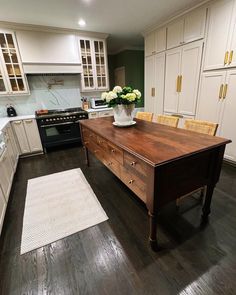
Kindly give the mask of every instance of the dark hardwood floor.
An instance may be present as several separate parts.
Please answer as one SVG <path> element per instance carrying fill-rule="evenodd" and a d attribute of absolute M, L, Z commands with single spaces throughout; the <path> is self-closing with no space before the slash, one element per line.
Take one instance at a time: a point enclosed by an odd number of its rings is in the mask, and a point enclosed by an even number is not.
<path fill-rule="evenodd" d="M 236 285 L 236 168 L 224 165 L 221 178 L 214 193 L 210 218 L 210 222 L 204 229 L 200 228 L 201 207 L 194 198 L 187 198 L 181 203 L 180 211 L 176 213 L 175 204 L 170 204 L 160 214 L 158 224 L 158 235 L 160 243 L 164 250 L 158 253 L 152 252 L 148 245 L 148 216 L 144 205 L 111 173 L 101 164 L 91 156 L 91 168 L 86 168 L 84 161 L 84 154 L 81 148 L 74 147 L 69 149 L 59 150 L 43 155 L 20 160 L 12 189 L 0 242 L 0 294 L 5 295 L 38 294 L 72 295 L 83 294 L 100 294 L 104 295 L 127 294 L 235 294 Z M 20 251 L 22 224 L 27 183 L 28 179 L 78 167 L 81 168 L 106 212 L 109 217 L 108 221 L 21 256 Z"/>

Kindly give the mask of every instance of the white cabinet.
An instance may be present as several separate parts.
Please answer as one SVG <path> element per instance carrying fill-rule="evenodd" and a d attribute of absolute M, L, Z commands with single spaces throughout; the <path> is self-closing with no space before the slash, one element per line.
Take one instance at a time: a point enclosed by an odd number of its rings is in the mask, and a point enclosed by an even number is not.
<path fill-rule="evenodd" d="M 79 46 L 81 55 L 82 65 L 81 83 L 82 91 L 107 90 L 109 89 L 108 72 L 107 52 L 105 40 L 99 39 L 79 38 Z"/>
<path fill-rule="evenodd" d="M 0 28 L 0 95 L 11 95 L 28 94 L 29 90 L 27 82 L 22 66 L 16 40 L 14 33 L 15 32 L 2 30 Z"/>
<path fill-rule="evenodd" d="M 166 55 L 166 68 L 165 83 L 164 106 L 164 112 L 172 113 L 176 113 L 184 115 L 188 115 L 192 116 L 195 115 L 195 111 L 198 92 L 198 88 L 200 73 L 201 62 L 202 52 L 202 41 L 198 41 L 183 46 L 175 49 L 169 50 Z"/>
<path fill-rule="evenodd" d="M 206 19 L 206 9 L 205 7 L 203 8 L 197 9 L 190 13 L 189 13 L 182 17 L 170 23 L 167 27 L 167 49 L 169 49 L 180 46 L 185 43 L 187 43 L 195 41 L 204 38 L 205 27 Z"/>
<path fill-rule="evenodd" d="M 145 36 L 145 55 L 146 57 L 154 54 L 159 53 L 165 50 L 166 50 L 166 27 L 163 27 L 152 32 Z"/>
<path fill-rule="evenodd" d="M 204 70 L 210 70 L 232 66 L 235 62 L 230 62 L 231 57 L 233 61 L 232 52 L 235 48 L 235 35 L 233 35 L 233 29 L 235 26 L 235 0 L 219 0 L 212 3 L 209 8 L 209 21 L 204 61 Z"/>
<path fill-rule="evenodd" d="M 92 112 L 90 112 L 88 113 L 89 119 L 93 119 L 101 117 L 108 117 L 113 116 L 113 110 L 111 109 L 107 109 L 109 110 L 95 110 Z"/>
<path fill-rule="evenodd" d="M 43 150 L 39 133 L 36 121 L 35 119 L 25 119 L 27 120 L 23 120 L 24 127 L 30 150 L 31 153 L 38 152 Z"/>
<path fill-rule="evenodd" d="M 159 53 L 159 54 L 145 58 L 145 111 L 152 112 L 156 114 L 162 114 L 163 112 L 163 106 L 164 86 L 165 64 L 165 53 Z"/>
<path fill-rule="evenodd" d="M 183 44 L 184 34 L 184 19 L 182 18 L 170 23 L 167 27 L 167 49 L 173 48 L 179 46 Z"/>
<path fill-rule="evenodd" d="M 197 115 L 197 119 L 208 120 L 219 124 L 217 135 L 223 137 L 227 138 L 232 140 L 232 143 L 226 146 L 225 158 L 236 162 L 236 134 L 234 128 L 236 121 L 235 113 L 236 107 L 236 101 L 235 97 L 236 89 L 236 70 L 231 70 L 227 71 L 222 71 L 206 73 L 203 74 L 202 77 Z"/>
<path fill-rule="evenodd" d="M 2 190 L 0 185 L 0 235 L 1 233 L 2 227 L 4 219 L 6 208 L 6 203 Z"/>
<path fill-rule="evenodd" d="M 20 149 L 20 154 L 26 154 L 43 151 L 39 133 L 35 119 L 27 119 L 25 120 L 21 120 L 13 121 L 12 123 L 16 137 L 17 138 Z"/>
<path fill-rule="evenodd" d="M 14 121 L 12 122 L 14 131 L 20 148 L 20 154 L 27 154 L 31 152 L 30 148 L 25 131 L 23 121 L 21 120 L 17 120 L 19 121 Z"/>
<path fill-rule="evenodd" d="M 10 157 L 8 148 L 6 147 L 0 159 L 0 185 L 2 189 L 3 193 L 5 197 L 6 202 L 7 202 L 9 197 L 11 186 L 12 181 L 13 177 L 14 174 L 13 169 L 11 162 L 11 158 Z"/>
<path fill-rule="evenodd" d="M 98 112 L 94 111 L 95 112 L 89 112 L 88 116 L 90 120 L 91 119 L 94 119 L 99 117 Z"/>

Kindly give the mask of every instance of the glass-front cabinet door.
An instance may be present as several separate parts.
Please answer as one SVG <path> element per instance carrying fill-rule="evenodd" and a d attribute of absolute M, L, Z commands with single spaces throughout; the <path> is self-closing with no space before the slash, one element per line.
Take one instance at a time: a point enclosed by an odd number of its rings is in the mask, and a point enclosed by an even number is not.
<path fill-rule="evenodd" d="M 0 31 L 0 72 L 1 70 L 0 77 L 0 94 L 10 95 L 21 94 L 25 94 L 29 92 L 28 86 L 26 80 L 21 63 L 19 54 L 15 37 L 13 32 L 6 32 Z"/>
<path fill-rule="evenodd" d="M 109 86 L 108 85 L 108 78 L 107 59 L 107 55 L 106 48 L 104 40 L 98 40 L 88 38 L 88 39 L 79 38 L 79 42 L 82 64 L 82 77 L 81 81 L 82 91 L 108 90 Z"/>
<path fill-rule="evenodd" d="M 100 40 L 95 40 L 94 43 L 95 58 L 96 72 L 96 77 L 97 89 L 99 89 L 104 90 L 108 88 L 107 66 L 106 57 L 105 42 Z"/>

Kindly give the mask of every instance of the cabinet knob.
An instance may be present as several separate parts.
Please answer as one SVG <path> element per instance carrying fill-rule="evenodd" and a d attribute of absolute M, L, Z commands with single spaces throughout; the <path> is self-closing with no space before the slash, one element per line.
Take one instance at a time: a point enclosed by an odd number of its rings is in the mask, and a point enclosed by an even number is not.
<path fill-rule="evenodd" d="M 128 183 L 131 184 L 135 181 L 131 179 L 131 181 L 130 179 Z"/>
<path fill-rule="evenodd" d="M 131 166 L 135 166 L 136 164 L 136 162 L 134 161 L 130 163 Z"/>
<path fill-rule="evenodd" d="M 115 149 L 110 150 L 113 152 L 111 153 L 115 153 Z"/>

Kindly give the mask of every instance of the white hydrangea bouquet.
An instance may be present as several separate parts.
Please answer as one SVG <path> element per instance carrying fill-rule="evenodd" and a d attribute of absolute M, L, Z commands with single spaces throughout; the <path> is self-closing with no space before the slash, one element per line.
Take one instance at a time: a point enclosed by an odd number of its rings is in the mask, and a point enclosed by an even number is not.
<path fill-rule="evenodd" d="M 113 108 L 115 122 L 113 122 L 114 125 L 122 127 L 123 126 L 128 126 L 136 124 L 136 123 L 137 122 L 133 121 L 133 116 L 135 105 L 141 98 L 141 93 L 140 91 L 136 89 L 132 89 L 132 87 L 126 86 L 125 87 L 115 86 L 112 91 L 102 93 L 102 99 L 107 102 L 108 106 Z"/>
<path fill-rule="evenodd" d="M 141 98 L 141 93 L 140 91 L 136 89 L 132 89 L 132 87 L 127 86 L 123 87 L 123 88 L 119 86 L 115 86 L 112 91 L 107 92 L 103 92 L 101 98 L 106 101 L 109 107 L 114 107 L 118 105 L 128 105 L 137 103 Z"/>

